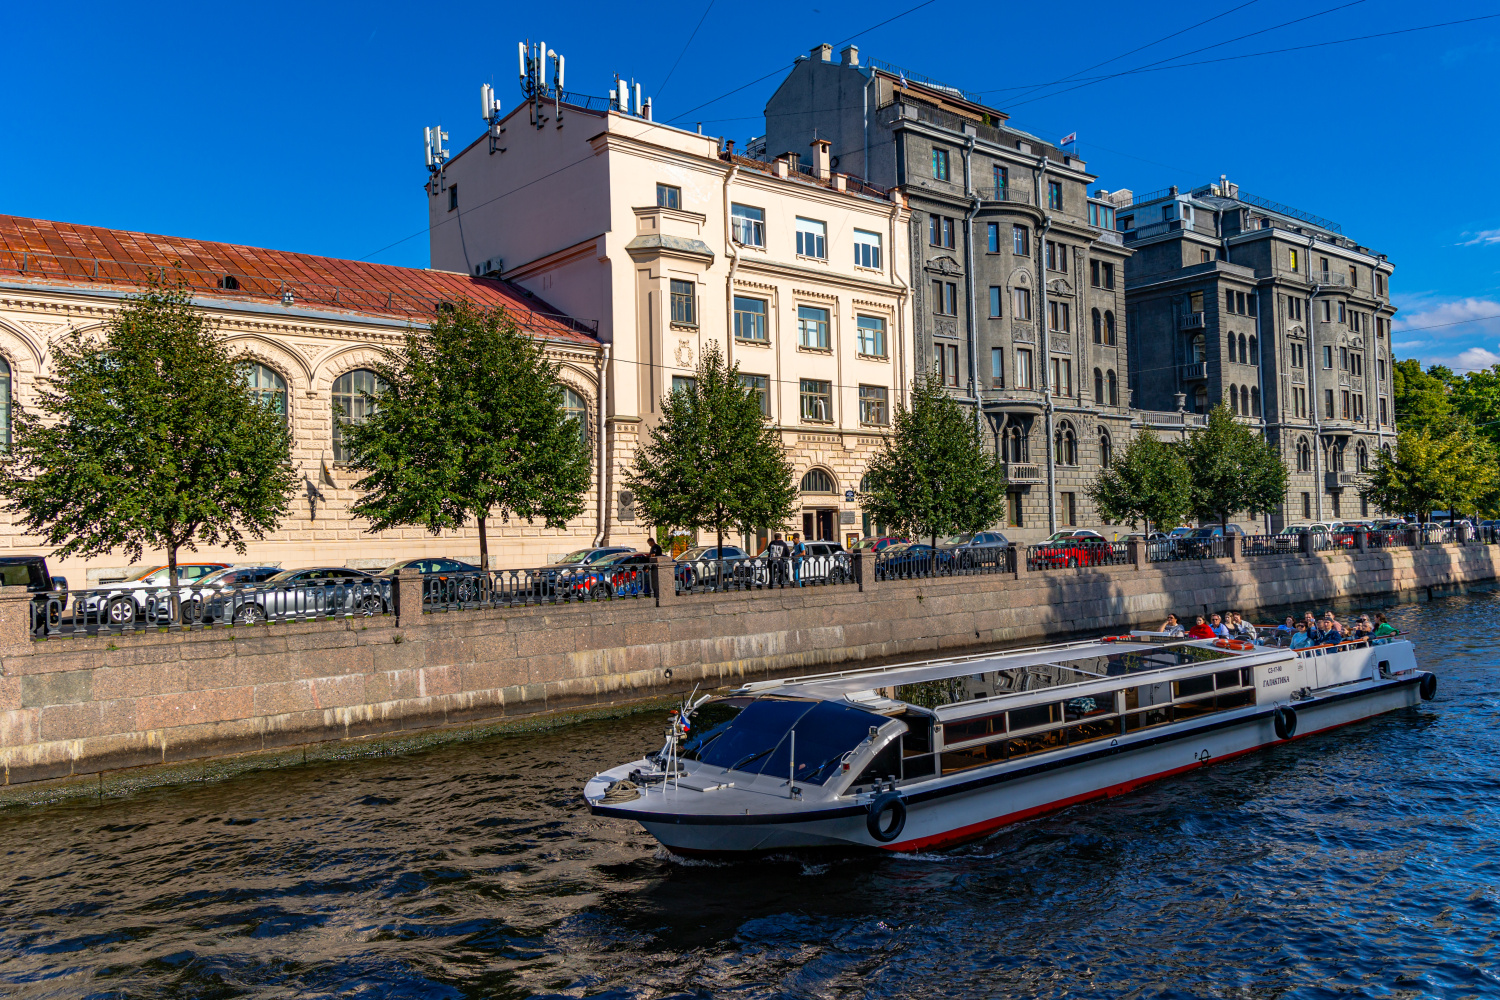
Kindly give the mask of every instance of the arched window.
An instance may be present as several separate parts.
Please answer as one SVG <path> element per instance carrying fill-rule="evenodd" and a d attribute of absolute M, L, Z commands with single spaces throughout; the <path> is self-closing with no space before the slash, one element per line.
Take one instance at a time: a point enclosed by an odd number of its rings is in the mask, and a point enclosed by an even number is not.
<path fill-rule="evenodd" d="M 1092 321 L 1093 343 L 1098 344 L 1103 344 L 1103 334 L 1102 330 L 1101 313 L 1097 308 L 1092 311 Z"/>
<path fill-rule="evenodd" d="M 1096 404 L 1104 404 L 1105 400 L 1105 386 L 1103 374 L 1099 368 L 1094 368 L 1093 373 L 1094 395 Z"/>
<path fill-rule="evenodd" d="M 1113 459 L 1112 442 L 1107 430 L 1101 428 L 1099 432 L 1099 441 L 1100 461 L 1101 467 L 1108 468 L 1111 464 Z"/>
<path fill-rule="evenodd" d="M 1248 386 L 1240 386 L 1240 411 L 1242 415 L 1250 416 L 1250 403 Z"/>
<path fill-rule="evenodd" d="M 1237 350 L 1235 334 L 1229 331 L 1226 338 L 1227 344 L 1227 361 L 1234 362 L 1237 360 Z"/>
<path fill-rule="evenodd" d="M 1116 325 L 1114 315 L 1112 311 L 1106 311 L 1105 316 L 1105 343 L 1108 345 L 1116 345 L 1117 341 Z"/>
<path fill-rule="evenodd" d="M 1206 343 L 1205 336 L 1200 333 L 1194 335 L 1191 342 L 1191 354 L 1193 363 L 1200 363 L 1206 361 Z"/>
<path fill-rule="evenodd" d="M 1392 445 L 1388 444 L 1382 444 L 1381 449 L 1387 461 L 1389 461 L 1393 458 Z"/>
<path fill-rule="evenodd" d="M 12 431 L 12 374 L 11 367 L 5 359 L 0 358 L 0 448 L 8 451 L 11 443 Z"/>
<path fill-rule="evenodd" d="M 338 378 L 333 385 L 332 398 L 333 431 L 332 442 L 335 462 L 345 462 L 350 460 L 351 455 L 343 437 L 343 426 L 363 422 L 374 410 L 374 398 L 384 387 L 374 372 L 364 369 L 357 369 L 346 373 Z"/>
<path fill-rule="evenodd" d="M 1252 416 L 1259 417 L 1261 414 L 1261 405 L 1260 392 L 1257 387 L 1250 388 L 1250 411 Z"/>
<path fill-rule="evenodd" d="M 1113 370 L 1106 371 L 1106 383 L 1108 404 L 1112 406 L 1119 406 L 1118 380 L 1116 374 Z"/>
<path fill-rule="evenodd" d="M 1238 394 L 1238 390 L 1236 386 L 1231 384 L 1228 389 L 1228 401 L 1231 411 L 1237 415 L 1239 413 Z"/>
<path fill-rule="evenodd" d="M 580 440 L 587 446 L 590 440 L 588 414 L 587 405 L 582 395 L 570 388 L 565 386 L 563 390 L 563 407 L 567 416 L 577 421 Z"/>
<path fill-rule="evenodd" d="M 1368 467 L 1368 453 L 1364 441 L 1357 444 L 1356 454 L 1357 470 L 1364 473 Z"/>
<path fill-rule="evenodd" d="M 1194 412 L 1198 414 L 1206 413 L 1208 406 L 1208 394 L 1206 386 L 1199 385 L 1194 394 Z"/>
<path fill-rule="evenodd" d="M 1259 365 L 1260 361 L 1257 336 L 1251 334 L 1248 341 L 1249 355 L 1249 364 Z"/>
<path fill-rule="evenodd" d="M 1029 461 L 1029 439 L 1020 426 L 1012 425 L 1007 433 L 1006 454 L 1006 460 L 1013 463 L 1023 463 Z"/>
<path fill-rule="evenodd" d="M 241 367 L 247 385 L 255 401 L 270 408 L 276 413 L 284 417 L 287 412 L 287 391 L 286 382 L 279 373 L 265 365 L 257 362 L 250 362 Z"/>
<path fill-rule="evenodd" d="M 818 468 L 813 468 L 802 477 L 800 488 L 801 492 L 807 494 L 833 494 L 835 490 L 835 483 L 833 477 L 825 470 Z"/>
<path fill-rule="evenodd" d="M 1299 472 L 1308 472 L 1311 470 L 1310 447 L 1306 438 L 1302 438 L 1298 440 L 1297 449 L 1297 467 Z"/>
<path fill-rule="evenodd" d="M 1070 422 L 1063 420 L 1055 431 L 1054 440 L 1054 445 L 1057 464 L 1067 466 L 1077 466 L 1077 441 L 1075 432 Z"/>

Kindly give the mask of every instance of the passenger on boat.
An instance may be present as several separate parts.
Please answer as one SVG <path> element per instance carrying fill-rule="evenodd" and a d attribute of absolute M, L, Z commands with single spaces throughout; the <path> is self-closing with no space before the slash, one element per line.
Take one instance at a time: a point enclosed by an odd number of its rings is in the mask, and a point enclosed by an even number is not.
<path fill-rule="evenodd" d="M 1212 614 L 1210 621 L 1210 628 L 1215 636 L 1226 639 L 1230 638 L 1230 629 L 1224 624 L 1222 616 L 1218 614 Z"/>
<path fill-rule="evenodd" d="M 1275 629 L 1275 636 L 1277 645 L 1284 646 L 1289 642 L 1292 635 L 1296 629 L 1296 622 L 1293 616 L 1288 615 L 1282 624 Z"/>
<path fill-rule="evenodd" d="M 1197 616 L 1193 627 L 1186 633 L 1188 638 L 1195 639 L 1210 639 L 1215 638 L 1216 634 L 1206 623 L 1202 616 Z"/>
<path fill-rule="evenodd" d="M 1184 630 L 1174 614 L 1169 614 L 1166 620 L 1163 622 L 1158 631 L 1170 636 L 1180 636 L 1184 634 Z"/>
<path fill-rule="evenodd" d="M 1320 632 L 1316 616 L 1312 612 L 1304 613 L 1303 623 L 1309 636 L 1315 643 L 1320 637 Z"/>
<path fill-rule="evenodd" d="M 1299 649 L 1308 648 L 1316 644 L 1315 639 L 1310 636 L 1307 627 L 1304 623 L 1297 623 L 1295 631 L 1291 639 L 1290 648 L 1295 649 Z"/>
<path fill-rule="evenodd" d="M 1352 630 L 1352 638 L 1356 640 L 1371 638 L 1374 630 L 1373 625 L 1368 615 L 1361 615 L 1355 624 Z"/>
<path fill-rule="evenodd" d="M 1326 612 L 1323 621 L 1320 637 L 1322 644 L 1333 644 L 1348 641 L 1348 636 L 1345 629 L 1338 621 L 1331 612 Z"/>
<path fill-rule="evenodd" d="M 1377 613 L 1375 617 L 1376 625 L 1373 634 L 1376 644 L 1390 642 L 1390 637 L 1397 635 L 1397 630 L 1388 621 L 1385 613 Z"/>
<path fill-rule="evenodd" d="M 1258 636 L 1255 627 L 1245 620 L 1239 613 L 1235 612 L 1233 616 L 1232 636 L 1243 641 L 1257 642 Z"/>

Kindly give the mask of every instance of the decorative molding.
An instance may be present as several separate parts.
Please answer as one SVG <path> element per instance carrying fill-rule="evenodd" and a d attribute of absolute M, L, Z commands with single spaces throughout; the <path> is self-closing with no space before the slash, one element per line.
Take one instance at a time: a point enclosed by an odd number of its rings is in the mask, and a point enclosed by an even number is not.
<path fill-rule="evenodd" d="M 837 303 L 838 301 L 838 294 L 819 290 L 812 290 L 793 287 L 793 296 L 809 298 L 815 298 Z"/>
<path fill-rule="evenodd" d="M 957 338 L 958 334 L 957 323 L 956 318 L 952 317 L 934 316 L 933 323 L 934 334 L 944 336 Z"/>
<path fill-rule="evenodd" d="M 961 276 L 964 272 L 961 266 L 951 255 L 942 255 L 929 259 L 925 267 L 927 271 L 947 276 Z"/>
<path fill-rule="evenodd" d="M 1016 342 L 1030 345 L 1036 343 L 1036 335 L 1033 329 L 1029 327 L 1012 327 L 1012 339 Z"/>

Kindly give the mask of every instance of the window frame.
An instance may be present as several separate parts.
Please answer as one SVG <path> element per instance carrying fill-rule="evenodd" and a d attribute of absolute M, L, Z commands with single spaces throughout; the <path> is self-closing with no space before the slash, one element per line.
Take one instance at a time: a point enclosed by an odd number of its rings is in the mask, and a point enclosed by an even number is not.
<path fill-rule="evenodd" d="M 859 355 L 868 357 L 887 358 L 887 319 L 882 316 L 866 314 L 856 314 L 856 330 Z M 868 331 L 873 331 L 871 337 L 873 349 L 867 349 L 867 336 Z M 871 323 L 876 325 L 866 325 L 866 320 Z"/>
<path fill-rule="evenodd" d="M 799 414 L 803 423 L 834 423 L 832 399 L 832 383 L 828 380 L 801 378 L 799 382 L 800 398 Z M 816 405 L 810 406 L 810 400 L 823 400 L 828 415 L 822 417 L 812 416 L 809 412 L 817 409 Z"/>
<path fill-rule="evenodd" d="M 796 255 L 803 258 L 827 261 L 827 222 L 801 216 L 796 216 Z"/>
<path fill-rule="evenodd" d="M 880 233 L 856 228 L 853 232 L 854 258 L 856 267 L 872 270 L 883 270 L 883 243 Z"/>
<path fill-rule="evenodd" d="M 738 203 L 731 203 L 731 240 L 741 246 L 765 249 L 765 209 Z M 759 218 L 743 213 L 757 212 Z M 751 239 L 744 239 L 747 234 Z"/>
<path fill-rule="evenodd" d="M 662 182 L 656 182 L 656 206 L 673 210 L 681 210 L 682 200 L 680 186 L 666 184 Z"/>
<path fill-rule="evenodd" d="M 670 322 L 674 325 L 692 327 L 697 327 L 696 294 L 696 283 L 690 280 L 669 278 L 669 310 Z"/>
<path fill-rule="evenodd" d="M 733 295 L 732 306 L 734 328 L 733 333 L 735 340 L 754 343 L 769 343 L 769 300 L 750 296 Z M 758 336 L 754 332 L 747 336 L 742 331 L 744 326 L 741 316 L 756 317 L 757 321 L 753 325 L 758 327 Z M 740 306 L 742 302 L 759 304 L 761 308 L 758 312 L 754 310 L 742 310 Z"/>
<path fill-rule="evenodd" d="M 821 351 L 831 351 L 831 311 L 828 307 L 798 304 L 797 308 L 798 344 L 799 349 Z M 821 343 L 808 343 L 809 322 L 814 323 L 813 331 Z M 804 311 L 823 314 L 821 320 L 816 317 L 804 315 Z"/>
<path fill-rule="evenodd" d="M 858 388 L 859 410 L 860 424 L 866 426 L 890 426 L 889 388 L 885 386 L 868 384 L 860 384 Z"/>

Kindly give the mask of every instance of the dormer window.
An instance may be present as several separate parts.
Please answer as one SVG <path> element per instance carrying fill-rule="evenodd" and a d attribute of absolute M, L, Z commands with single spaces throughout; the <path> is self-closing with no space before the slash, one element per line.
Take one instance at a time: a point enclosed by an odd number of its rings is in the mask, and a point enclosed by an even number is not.
<path fill-rule="evenodd" d="M 225 290 L 239 290 L 241 286 L 237 278 L 232 275 L 223 275 L 218 282 L 218 288 Z"/>

